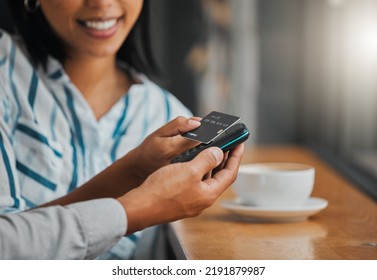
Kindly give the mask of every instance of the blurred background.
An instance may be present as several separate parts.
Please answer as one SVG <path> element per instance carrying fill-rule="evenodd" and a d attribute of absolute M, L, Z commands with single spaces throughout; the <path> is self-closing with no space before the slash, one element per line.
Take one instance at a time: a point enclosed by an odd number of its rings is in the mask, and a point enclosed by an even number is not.
<path fill-rule="evenodd" d="M 377 200 L 377 6 L 377 0 L 181 0 L 152 0 L 160 17 L 157 24 L 159 31 L 156 42 L 158 46 L 160 63 L 169 79 L 166 87 L 185 103 L 197 115 L 204 116 L 213 109 L 241 116 L 254 135 L 248 142 L 249 146 L 258 145 L 302 144 L 310 147 Z"/>
<path fill-rule="evenodd" d="M 213 110 L 239 115 L 253 133 L 246 145 L 305 145 L 311 148 L 370 195 L 377 200 L 377 0 L 152 0 L 153 21 L 151 25 L 156 57 L 162 69 L 162 85 L 178 97 L 196 115 L 203 116 Z M 0 4 L 0 23 L 2 27 L 11 28 L 5 6 Z"/>

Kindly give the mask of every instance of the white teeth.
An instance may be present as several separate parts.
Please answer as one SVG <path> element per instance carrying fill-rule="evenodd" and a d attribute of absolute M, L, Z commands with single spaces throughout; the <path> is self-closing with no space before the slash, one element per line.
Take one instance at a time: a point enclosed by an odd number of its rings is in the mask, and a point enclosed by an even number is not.
<path fill-rule="evenodd" d="M 112 20 L 100 21 L 85 21 L 85 25 L 90 28 L 98 30 L 105 30 L 110 28 L 114 26 L 117 22 L 117 20 L 115 19 L 110 19 Z"/>

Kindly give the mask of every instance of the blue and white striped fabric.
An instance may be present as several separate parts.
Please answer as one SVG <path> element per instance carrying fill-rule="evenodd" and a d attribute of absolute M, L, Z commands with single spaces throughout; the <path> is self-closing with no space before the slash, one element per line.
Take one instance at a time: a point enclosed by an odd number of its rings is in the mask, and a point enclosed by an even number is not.
<path fill-rule="evenodd" d="M 125 95 L 98 121 L 88 104 L 56 60 L 50 58 L 45 71 L 41 68 L 35 69 L 29 62 L 25 53 L 8 34 L 0 30 L 0 213 L 6 213 L 28 209 L 65 195 L 88 180 L 139 144 L 149 134 L 178 115 L 190 116 L 191 114 L 174 96 L 162 89 L 142 75 L 136 75 L 143 83 L 133 85 Z M 139 234 L 124 238 L 104 257 L 126 259 L 131 257 Z"/>

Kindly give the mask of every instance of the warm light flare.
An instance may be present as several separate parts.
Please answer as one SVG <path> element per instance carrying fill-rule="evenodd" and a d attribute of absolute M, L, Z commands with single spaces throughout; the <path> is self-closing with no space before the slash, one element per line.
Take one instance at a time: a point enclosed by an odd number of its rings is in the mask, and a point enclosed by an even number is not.
<path fill-rule="evenodd" d="M 353 27 L 351 31 L 350 38 L 351 50 L 355 56 L 360 59 L 373 60 L 377 59 L 377 21 L 367 21 L 369 22 L 364 21 L 357 24 Z"/>

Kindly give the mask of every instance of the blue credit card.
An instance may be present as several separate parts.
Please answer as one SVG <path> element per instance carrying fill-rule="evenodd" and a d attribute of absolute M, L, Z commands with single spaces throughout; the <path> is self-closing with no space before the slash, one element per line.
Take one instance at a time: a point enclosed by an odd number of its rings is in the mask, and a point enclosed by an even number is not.
<path fill-rule="evenodd" d="M 230 115 L 219 112 L 214 111 L 205 116 L 201 121 L 201 126 L 191 131 L 182 134 L 183 137 L 203 143 L 207 144 L 211 142 L 219 136 L 225 131 L 240 120 L 240 117 Z"/>

